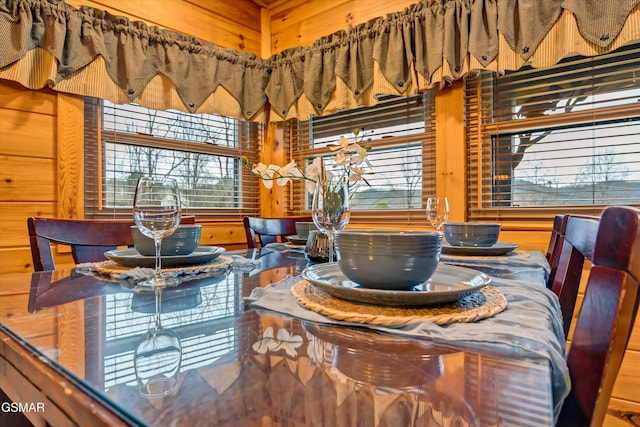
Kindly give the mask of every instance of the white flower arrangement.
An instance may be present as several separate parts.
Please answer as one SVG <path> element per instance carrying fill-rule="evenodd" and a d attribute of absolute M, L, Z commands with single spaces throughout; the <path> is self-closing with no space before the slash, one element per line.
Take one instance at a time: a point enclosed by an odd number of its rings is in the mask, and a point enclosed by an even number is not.
<path fill-rule="evenodd" d="M 313 193 L 317 182 L 323 175 L 325 180 L 331 180 L 336 174 L 324 168 L 322 157 L 316 157 L 304 172 L 294 160 L 283 166 L 273 164 L 267 165 L 263 163 L 255 164 L 249 168 L 248 159 L 243 157 L 242 162 L 251 172 L 262 180 L 266 188 L 272 188 L 274 180 L 278 186 L 284 186 L 291 180 L 302 179 L 306 180 L 306 188 L 309 193 Z M 337 144 L 330 145 L 329 149 L 335 153 L 333 159 L 334 163 L 331 169 L 342 169 L 343 179 L 351 186 L 360 181 L 370 185 L 364 176 L 368 171 L 364 168 L 372 168 L 368 155 L 371 147 L 364 145 L 366 135 L 362 129 L 357 128 L 353 132 L 354 136 L 351 140 L 343 136 Z M 367 137 L 366 142 L 372 140 Z"/>

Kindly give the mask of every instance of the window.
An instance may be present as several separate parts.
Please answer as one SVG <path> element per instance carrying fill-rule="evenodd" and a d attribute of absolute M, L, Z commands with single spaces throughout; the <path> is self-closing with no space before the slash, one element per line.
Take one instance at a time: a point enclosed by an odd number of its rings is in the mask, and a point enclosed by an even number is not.
<path fill-rule="evenodd" d="M 244 155 L 254 162 L 263 131 L 260 125 L 211 114 L 192 114 L 175 111 L 159 111 L 147 109 L 134 104 L 118 105 L 94 99 L 87 99 L 85 103 L 85 189 L 85 217 L 111 216 L 130 216 L 133 196 L 137 179 L 143 175 L 169 176 L 177 179 L 181 190 L 183 212 L 195 214 L 199 217 L 239 217 L 243 215 L 256 215 L 258 211 L 257 185 L 240 163 L 240 156 Z"/>
<path fill-rule="evenodd" d="M 605 205 L 640 204 L 640 80 L 640 45 L 632 45 L 608 54 L 588 58 L 575 56 L 563 60 L 553 67 L 542 69 L 528 67 L 500 76 L 485 71 L 465 82 L 468 155 L 469 161 L 468 177 L 469 185 L 468 204 L 470 219 L 525 219 L 546 218 L 555 213 L 569 212 L 598 214 Z"/>
<path fill-rule="evenodd" d="M 179 336 L 182 349 L 180 369 L 181 372 L 206 366 L 219 359 L 236 360 L 248 346 L 238 337 L 237 318 L 241 306 L 240 285 L 237 279 L 233 276 L 217 276 L 204 286 L 187 286 L 179 289 L 168 290 L 163 293 L 161 320 L 163 328 L 172 330 Z M 124 384 L 135 386 L 136 382 L 134 363 L 134 352 L 137 344 L 152 327 L 155 320 L 155 293 L 116 293 L 103 296 L 101 310 L 104 327 L 99 344 L 91 348 L 91 355 L 95 350 L 103 369 L 105 390 Z"/>
<path fill-rule="evenodd" d="M 352 213 L 350 223 L 377 221 L 406 223 L 425 222 L 424 206 L 428 197 L 435 192 L 435 149 L 434 104 L 433 94 L 430 90 L 424 94 L 407 97 L 383 97 L 376 106 L 348 110 L 325 116 L 311 117 L 306 121 L 288 121 L 285 134 L 289 135 L 293 156 L 299 165 L 305 167 L 317 157 L 322 156 L 330 167 L 333 154 L 328 146 L 338 142 L 341 136 L 351 138 L 355 128 L 363 128 L 370 141 L 371 150 L 369 154 L 373 174 L 364 176 L 369 184 L 359 183 L 351 199 Z M 293 207 L 296 214 L 310 210 L 311 195 L 306 192 L 302 182 L 295 181 L 293 195 Z"/>

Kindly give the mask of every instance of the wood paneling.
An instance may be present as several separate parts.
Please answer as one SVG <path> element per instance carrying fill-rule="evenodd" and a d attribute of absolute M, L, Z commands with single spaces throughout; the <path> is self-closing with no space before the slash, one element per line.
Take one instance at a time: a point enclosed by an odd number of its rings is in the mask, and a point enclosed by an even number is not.
<path fill-rule="evenodd" d="M 234 49 L 253 53 L 259 56 L 261 44 L 260 35 L 260 15 L 258 6 L 247 0 L 235 0 L 233 2 L 214 0 L 67 0 L 67 3 L 75 7 L 86 5 L 134 20 L 142 21 L 147 24 L 195 36 L 202 40 L 211 42 L 221 47 Z M 230 13 L 231 9 L 236 9 L 235 13 Z"/>
<path fill-rule="evenodd" d="M 464 125 L 464 112 L 462 100 L 463 96 L 463 90 L 461 82 L 457 82 L 438 93 L 436 97 L 435 104 L 436 172 L 436 191 L 438 196 L 448 198 L 450 210 L 449 221 L 466 221 L 466 153 Z"/>
<path fill-rule="evenodd" d="M 56 115 L 56 94 L 47 90 L 36 91 L 26 90 L 21 84 L 6 81 L 0 87 L 0 105 L 4 109 L 23 111 L 33 113 L 37 113 L 49 115 Z"/>
<path fill-rule="evenodd" d="M 215 16 L 221 16 L 242 27 L 250 29 L 258 33 L 261 33 L 261 7 L 250 0 L 235 0 L 231 2 L 227 0 L 185 0 L 186 2 L 197 6 Z"/>
<path fill-rule="evenodd" d="M 221 0 L 66 0 L 73 6 L 86 5 L 198 37 L 224 47 L 239 49 L 259 55 L 269 49 L 261 46 L 261 37 L 269 37 L 272 54 L 297 46 L 308 46 L 321 37 L 385 14 L 402 10 L 417 1 L 413 0 L 366 1 L 362 0 L 279 0 L 265 3 L 270 10 L 261 10 L 257 4 L 248 0 L 229 2 Z M 73 127 L 78 115 L 77 106 L 58 112 L 58 95 L 47 90 L 29 91 L 14 83 L 0 81 L 0 273 L 30 270 L 30 254 L 26 241 L 26 217 L 32 215 L 55 216 L 58 202 L 58 138 L 78 138 Z M 611 413 L 621 407 L 640 413 L 640 397 L 637 392 L 640 387 L 640 321 L 636 324 L 610 407 Z M 447 181 L 444 192 L 456 202 L 456 216 L 464 210 L 465 190 L 460 181 L 461 169 L 448 178 L 446 174 L 464 157 L 463 122 L 442 117 L 438 119 L 448 126 L 456 139 L 442 146 L 448 159 L 437 173 Z M 204 223 L 202 244 L 222 245 L 230 248 L 242 247 L 246 241 L 240 222 Z M 550 223 L 548 230 L 514 229 L 503 230 L 500 240 L 518 243 L 522 249 L 545 250 L 551 227 Z M 461 91 L 449 88 L 442 92 L 438 102 L 438 109 L 455 111 L 462 103 Z M 59 265 L 71 263 L 69 254 L 58 254 L 55 262 Z M 620 418 L 609 416 L 605 424 L 609 427 L 621 425 Z M 260 34 L 261 20 L 270 23 L 271 34 Z M 10 313 L 11 308 L 3 306 L 0 296 L 0 313 Z M 60 132 L 56 127 L 58 123 L 73 125 Z M 36 338 L 41 340 L 54 339 L 53 335 Z M 275 136 L 271 136 L 271 149 L 275 146 Z M 63 140 L 62 147 L 71 142 Z"/>
<path fill-rule="evenodd" d="M 201 233 L 201 244 L 206 245 L 210 245 L 225 246 L 239 244 L 246 248 L 246 237 L 244 232 L 244 228 L 241 221 L 236 222 L 226 222 L 204 223 Z"/>
<path fill-rule="evenodd" d="M 637 349 L 628 349 L 625 354 L 623 362 L 612 393 L 612 396 L 620 399 L 638 402 L 639 395 L 638 391 L 640 390 L 639 384 L 640 374 L 640 351 Z M 639 324 L 636 321 L 636 330 Z"/>
<path fill-rule="evenodd" d="M 27 223 L 27 218 L 33 216 L 52 217 L 56 217 L 56 205 L 52 202 L 38 202 L 34 203 L 14 202 L 0 202 L 0 232 L 2 236 L 0 240 L 0 246 L 5 248 L 10 247 L 22 246 L 27 247 L 29 246 Z"/>
<path fill-rule="evenodd" d="M 13 247 L 11 248 L 0 248 L 0 274 L 13 273 L 30 272 L 34 271 L 30 247 Z"/>
<path fill-rule="evenodd" d="M 0 202 L 5 201 L 37 201 L 50 202 L 56 200 L 56 172 L 55 161 L 48 159 L 27 159 L 15 156 L 0 156 Z"/>
<path fill-rule="evenodd" d="M 417 2 L 416 0 L 397 0 L 375 1 L 349 0 L 326 0 L 322 1 L 308 0 L 277 1 L 268 7 L 271 13 L 272 43 L 272 54 L 297 46 L 309 46 L 323 36 L 342 30 L 347 31 L 350 27 L 390 13 L 400 11 Z"/>
<path fill-rule="evenodd" d="M 640 403 L 614 398 L 612 398 L 608 409 L 608 413 L 605 419 L 604 427 L 631 427 L 640 425 Z"/>
<path fill-rule="evenodd" d="M 53 216 L 55 212 L 56 188 L 56 160 L 57 96 L 48 90 L 30 91 L 17 84 L 8 82 L 0 82 L 0 249 L 0 273 L 32 271 L 33 267 L 31 261 L 26 223 L 26 217 L 34 215 Z"/>
<path fill-rule="evenodd" d="M 53 159 L 55 151 L 55 141 L 56 117 L 51 115 L 8 109 L 4 109 L 2 113 L 2 118 L 0 121 L 0 154 L 4 155 L 36 157 Z"/>
<path fill-rule="evenodd" d="M 57 137 L 58 144 L 57 157 L 57 217 L 62 218 L 81 218 L 84 214 L 84 102 L 82 98 L 60 94 L 58 98 Z"/>
<path fill-rule="evenodd" d="M 49 336 L 55 332 L 54 320 L 50 310 L 45 312 L 37 313 L 30 317 L 28 323 L 23 323 L 20 330 L 25 332 L 23 334 L 24 338 Z M 0 322 L 7 324 L 13 313 L 23 313 L 28 305 L 29 296 L 28 293 L 23 295 L 0 296 Z M 0 285 L 4 286 L 7 284 L 3 281 Z"/>

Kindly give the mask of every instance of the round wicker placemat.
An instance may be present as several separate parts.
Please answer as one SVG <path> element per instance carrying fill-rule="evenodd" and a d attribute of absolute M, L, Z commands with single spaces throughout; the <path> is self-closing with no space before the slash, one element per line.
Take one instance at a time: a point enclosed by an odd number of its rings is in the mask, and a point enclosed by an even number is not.
<path fill-rule="evenodd" d="M 300 303 L 306 308 L 337 320 L 342 320 L 351 322 L 390 326 L 401 326 L 411 322 L 420 321 L 429 321 L 439 325 L 444 325 L 452 323 L 467 323 L 491 317 L 505 310 L 507 306 L 507 300 L 499 289 L 489 286 L 483 288 L 478 291 L 459 298 L 457 302 L 445 305 L 421 307 L 398 307 L 371 305 L 352 302 L 332 297 L 306 280 L 302 280 L 291 287 L 291 292 Z"/>
<path fill-rule="evenodd" d="M 446 254 L 442 253 L 441 255 L 441 259 L 461 259 L 477 261 L 484 260 L 488 260 L 495 261 L 496 259 L 507 258 L 513 258 L 515 257 L 525 259 L 531 256 L 528 252 L 521 250 L 514 250 L 502 255 L 491 255 L 487 256 L 483 255 L 470 255 L 454 254 L 450 253 Z"/>
<path fill-rule="evenodd" d="M 221 254 L 210 263 L 178 267 L 162 268 L 162 272 L 196 272 L 202 270 L 207 270 L 225 267 L 232 263 L 232 258 Z M 101 262 L 98 262 L 93 265 L 93 268 L 96 272 L 104 274 L 119 274 L 132 269 L 132 267 L 126 266 L 119 264 L 114 261 L 105 261 Z"/>

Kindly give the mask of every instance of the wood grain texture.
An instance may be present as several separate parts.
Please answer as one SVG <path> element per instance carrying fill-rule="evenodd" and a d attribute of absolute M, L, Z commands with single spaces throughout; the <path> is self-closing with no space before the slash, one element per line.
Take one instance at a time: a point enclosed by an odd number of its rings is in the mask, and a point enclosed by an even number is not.
<path fill-rule="evenodd" d="M 35 158 L 26 160 L 24 158 L 13 156 L 0 156 L 0 201 L 47 202 L 51 202 L 55 201 L 57 196 L 56 183 L 56 168 L 55 161 L 50 159 L 39 159 Z"/>
<path fill-rule="evenodd" d="M 35 314 L 29 318 L 29 321 L 22 324 L 24 336 L 28 338 L 33 337 L 49 336 L 55 333 L 55 323 L 51 311 L 44 311 Z M 7 323 L 7 319 L 11 318 L 14 313 L 23 312 L 28 305 L 29 293 L 19 295 L 4 295 L 0 296 L 0 322 Z"/>
<path fill-rule="evenodd" d="M 244 50 L 258 55 L 262 52 L 260 40 L 265 35 L 255 34 L 256 23 L 247 21 L 242 25 L 237 24 L 238 18 L 213 7 L 220 2 L 205 0 L 172 1 L 173 6 L 168 8 L 148 7 L 149 2 L 156 4 L 156 0 L 66 0 L 75 7 L 83 4 L 139 19 L 151 24 L 191 34 L 224 47 L 236 48 L 244 43 Z M 311 44 L 320 37 L 387 13 L 401 10 L 416 1 L 334 0 L 278 0 L 272 3 L 265 2 L 270 10 L 272 34 L 270 34 L 272 54 L 294 46 Z M 16 233 L 21 222 L 26 220 L 18 207 L 6 213 L 7 206 L 17 201 L 43 205 L 43 210 L 51 212 L 49 208 L 57 203 L 55 186 L 56 168 L 55 162 L 48 163 L 30 159 L 9 160 L 9 151 L 0 156 L 0 208 L 1 220 L 0 227 L 4 227 L 4 220 L 10 218 L 13 223 L 8 225 L 9 237 L 0 232 L 0 272 L 24 271 L 31 258 L 27 247 L 14 245 L 13 240 L 21 238 Z M 27 152 L 34 157 L 57 158 L 55 125 L 41 125 L 48 120 L 42 117 L 29 118 L 18 112 L 30 112 L 35 116 L 56 116 L 56 94 L 29 91 L 14 83 L 0 81 L 0 152 L 6 144 L 9 150 L 22 150 L 20 154 Z M 206 224 L 203 233 L 203 243 L 235 248 L 244 244 L 243 230 L 239 221 L 235 223 Z M 544 230 L 531 232 L 528 226 L 516 225 L 502 231 L 500 240 L 518 243 L 524 249 L 545 250 L 548 236 Z M 623 385 L 613 389 L 617 397 L 612 400 L 611 408 L 620 401 L 640 406 L 640 374 L 624 360 L 620 376 L 624 376 Z M 22 181 L 21 172 L 12 172 L 12 167 L 38 173 L 42 182 Z M 637 321 L 629 346 L 631 350 L 640 351 L 640 327 Z M 27 138 L 11 136 L 13 142 L 8 143 L 6 129 L 11 129 L 10 135 L 32 134 L 33 145 L 29 147 Z M 451 192 L 451 198 L 464 200 L 465 189 L 461 189 L 459 193 Z M 70 264 L 70 256 L 62 255 L 63 259 L 55 259 L 58 265 Z M 202 14 L 202 7 L 209 8 L 208 4 L 212 5 L 209 13 Z M 227 2 L 224 7 L 236 7 L 236 2 Z M 6 179 L 19 179 L 20 183 L 9 183 Z M 26 119 L 31 124 L 21 129 Z M 274 199 L 265 199 L 265 203 L 271 203 Z M 42 131 L 49 127 L 51 132 Z"/>
<path fill-rule="evenodd" d="M 215 16 L 221 16 L 243 27 L 245 27 L 257 32 L 261 32 L 261 7 L 251 0 L 235 0 L 231 2 L 223 0 L 186 0 L 184 2 L 197 6 Z"/>
<path fill-rule="evenodd" d="M 436 118 L 435 132 L 436 144 L 436 191 L 438 196 L 448 197 L 450 212 L 449 221 L 466 221 L 467 204 L 466 199 L 466 142 L 464 128 L 463 90 L 460 82 L 456 82 L 451 86 L 439 92 L 435 100 Z"/>
<path fill-rule="evenodd" d="M 603 427 L 625 427 L 640 426 L 640 403 L 636 403 L 615 398 L 612 398 L 608 410 Z"/>
<path fill-rule="evenodd" d="M 35 401 L 49 401 L 64 413 L 63 419 L 54 421 L 54 425 L 64 426 L 69 425 L 74 425 L 98 427 L 111 427 L 128 425 L 111 412 L 99 407 L 73 384 L 40 362 L 37 357 L 21 348 L 4 333 L 0 331 L 0 343 L 3 347 L 4 358 L 0 358 L 0 369 L 12 369 L 26 380 L 25 386 L 37 382 L 41 387 L 34 387 L 37 392 L 30 400 Z M 8 396 L 15 395 L 25 388 L 18 385 L 16 381 L 10 381 L 2 385 L 7 391 Z"/>
<path fill-rule="evenodd" d="M 58 309 L 64 312 L 60 314 L 66 321 L 58 323 L 56 329 L 58 342 L 58 346 L 61 351 L 59 357 L 60 362 L 66 367 L 81 377 L 85 377 L 85 331 L 84 327 L 85 307 L 84 300 L 80 300 L 62 305 Z"/>
<path fill-rule="evenodd" d="M 614 387 L 612 393 L 612 397 L 626 400 L 633 401 L 639 404 L 638 400 L 640 387 L 640 351 L 637 349 L 628 349 L 625 353 L 623 362 Z M 635 327 L 638 329 L 639 322 L 636 321 Z"/>
<path fill-rule="evenodd" d="M 12 401 L 16 402 L 43 403 L 46 414 L 46 422 L 42 412 L 27 412 L 24 414 L 31 423 L 35 426 L 39 426 L 54 425 L 62 427 L 72 427 L 73 424 L 59 407 L 53 403 L 50 399 L 45 396 L 19 371 L 3 358 L 0 358 L 0 368 L 4 374 L 0 379 L 0 388 L 7 391 L 7 395 Z"/>
<path fill-rule="evenodd" d="M 56 116 L 45 114 L 27 112 L 18 110 L 6 109 L 0 108 L 0 155 L 46 158 L 50 159 L 55 157 L 55 142 Z"/>
<path fill-rule="evenodd" d="M 413 0 L 389 0 L 385 1 L 361 0 L 327 0 L 323 1 L 311 0 L 292 0 L 290 1 L 277 2 L 269 6 L 272 19 L 272 50 L 274 54 L 295 46 L 309 46 L 322 37 L 341 30 L 347 31 L 351 27 L 378 17 L 383 17 L 390 13 L 401 11 L 417 1 Z"/>
<path fill-rule="evenodd" d="M 84 100 L 80 97 L 61 94 L 58 97 L 57 144 L 57 218 L 80 218 L 84 216 Z"/>
<path fill-rule="evenodd" d="M 211 42 L 223 48 L 231 48 L 260 55 L 260 23 L 259 14 L 255 15 L 257 20 L 249 19 L 243 23 L 241 17 L 229 18 L 229 9 L 245 5 L 244 1 L 249 5 L 247 0 L 228 2 L 205 0 L 192 0 L 188 1 L 178 0 L 67 0 L 67 3 L 77 8 L 83 5 L 106 11 L 113 14 L 144 22 L 148 25 L 192 35 L 202 40 Z M 257 11 L 252 10 L 247 16 L 252 18 Z M 258 5 L 253 5 L 250 9 L 254 9 Z M 238 12 L 242 15 L 248 12 Z"/>
<path fill-rule="evenodd" d="M 4 248 L 22 246 L 29 247 L 29 242 L 27 224 L 27 217 L 55 217 L 56 211 L 56 205 L 52 202 L 35 202 L 31 203 L 17 202 L 0 202 L 0 235 L 3 237 L 0 240 L 0 248 Z"/>
<path fill-rule="evenodd" d="M 544 252 L 548 243 L 550 232 L 548 231 L 501 230 L 499 238 L 499 241 L 517 243 L 522 250 L 534 250 Z"/>
<path fill-rule="evenodd" d="M 17 83 L 8 81 L 4 81 L 0 86 L 0 106 L 5 109 L 29 112 L 55 116 L 56 114 L 56 94 L 46 89 L 35 91 L 27 90 L 21 85 Z"/>
<path fill-rule="evenodd" d="M 228 246 L 226 245 L 240 244 L 246 246 L 246 242 L 243 225 L 241 219 L 237 221 L 230 221 L 210 223 L 203 223 L 199 222 L 203 227 L 201 231 L 201 238 L 200 243 L 203 245 Z"/>
<path fill-rule="evenodd" d="M 0 275 L 4 274 L 15 273 L 34 272 L 33 263 L 30 248 L 28 247 L 12 247 L 10 248 L 0 248 Z"/>

